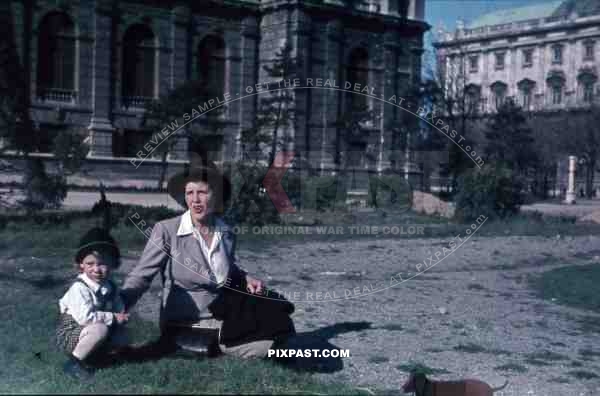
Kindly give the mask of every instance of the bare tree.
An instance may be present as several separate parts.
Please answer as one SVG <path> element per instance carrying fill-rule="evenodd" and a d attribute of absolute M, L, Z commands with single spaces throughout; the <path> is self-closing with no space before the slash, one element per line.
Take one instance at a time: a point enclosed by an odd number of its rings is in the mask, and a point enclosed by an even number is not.
<path fill-rule="evenodd" d="M 157 183 L 158 190 L 162 189 L 165 181 L 168 166 L 167 157 L 174 150 L 179 138 L 188 139 L 192 142 L 199 142 L 202 149 L 199 155 L 203 157 L 208 155 L 209 147 L 202 144 L 209 136 L 219 134 L 223 127 L 223 123 L 218 117 L 225 111 L 223 106 L 212 108 L 205 116 L 192 112 L 190 117 L 191 123 L 185 128 L 186 119 L 183 118 L 185 113 L 197 108 L 207 100 L 216 96 L 218 92 L 199 81 L 186 81 L 158 99 L 146 103 L 142 125 L 149 135 L 156 133 L 167 127 L 171 130 L 179 129 L 173 135 L 157 146 L 153 153 L 161 158 L 161 169 Z M 193 129 L 194 124 L 201 126 L 201 128 Z"/>
<path fill-rule="evenodd" d="M 430 110 L 464 138 L 468 136 L 472 139 L 476 137 L 474 133 L 483 109 L 480 92 L 471 91 L 467 75 L 467 57 L 465 48 L 461 46 L 456 46 L 450 49 L 435 45 L 425 62 L 425 77 L 420 89 L 423 102 Z M 428 135 L 429 142 L 435 149 L 445 146 L 448 151 L 448 163 L 443 171 L 450 177 L 453 191 L 456 187 L 456 183 L 459 175 L 471 166 L 471 161 L 455 143 L 430 126 L 431 131 Z"/>

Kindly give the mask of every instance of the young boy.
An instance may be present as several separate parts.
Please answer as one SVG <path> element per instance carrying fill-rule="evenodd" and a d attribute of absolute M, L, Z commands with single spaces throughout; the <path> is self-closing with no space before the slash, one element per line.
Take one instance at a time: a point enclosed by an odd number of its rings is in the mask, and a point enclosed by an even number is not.
<path fill-rule="evenodd" d="M 81 379 L 87 379 L 93 375 L 93 371 L 85 362 L 94 352 L 105 353 L 112 347 L 124 347 L 128 344 L 124 325 L 130 316 L 126 312 L 116 284 L 110 280 L 111 271 L 120 266 L 120 251 L 114 239 L 105 229 L 93 228 L 84 235 L 80 242 L 75 258 L 75 265 L 79 274 L 65 295 L 59 300 L 60 316 L 57 331 L 57 345 L 69 354 L 69 360 L 64 367 L 64 371 L 68 374 Z"/>

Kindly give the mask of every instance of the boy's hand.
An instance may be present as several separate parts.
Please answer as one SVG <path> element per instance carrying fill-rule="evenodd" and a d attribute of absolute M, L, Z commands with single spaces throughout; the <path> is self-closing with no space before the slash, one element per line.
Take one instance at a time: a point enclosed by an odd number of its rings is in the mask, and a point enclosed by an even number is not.
<path fill-rule="evenodd" d="M 127 322 L 129 318 L 129 315 L 130 314 L 122 312 L 124 313 L 114 313 L 115 318 L 118 324 L 123 324 Z"/>

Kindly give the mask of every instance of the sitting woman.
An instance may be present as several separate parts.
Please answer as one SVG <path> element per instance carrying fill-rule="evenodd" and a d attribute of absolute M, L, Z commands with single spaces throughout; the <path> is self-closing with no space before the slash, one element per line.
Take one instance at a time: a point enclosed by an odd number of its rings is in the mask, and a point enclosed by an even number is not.
<path fill-rule="evenodd" d="M 221 216 L 226 202 L 230 199 L 231 187 L 229 181 L 214 165 L 205 162 L 171 178 L 168 183 L 168 193 L 187 210 L 182 215 L 159 222 L 154 227 L 138 263 L 125 280 L 121 294 L 129 310 L 149 287 L 155 276 L 160 273 L 163 287 L 160 318 L 161 338 L 160 345 L 170 351 L 182 348 L 211 355 L 221 352 L 241 357 L 266 357 L 270 348 L 274 348 L 274 342 L 285 339 L 296 331 L 289 316 L 293 311 L 293 305 L 287 301 L 267 295 L 265 285 L 239 268 L 235 261 L 235 235 Z"/>

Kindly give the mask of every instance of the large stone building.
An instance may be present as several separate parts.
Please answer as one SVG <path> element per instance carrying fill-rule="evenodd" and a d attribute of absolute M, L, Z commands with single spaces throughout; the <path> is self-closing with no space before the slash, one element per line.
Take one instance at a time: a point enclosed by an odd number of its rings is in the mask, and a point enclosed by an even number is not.
<path fill-rule="evenodd" d="M 265 81 L 262 66 L 269 63 L 286 40 L 292 45 L 294 58 L 302 65 L 297 77 L 356 81 L 373 87 L 378 91 L 396 91 L 420 79 L 423 34 L 429 27 L 424 21 L 424 0 L 375 0 L 366 5 L 350 6 L 350 2 L 285 0 L 259 1 L 237 1 L 73 0 L 12 1 L 17 47 L 29 78 L 33 118 L 41 135 L 50 138 L 53 130 L 66 127 L 82 127 L 89 130 L 92 147 L 85 166 L 93 173 L 109 169 L 127 178 L 154 172 L 151 168 L 157 160 L 144 161 L 145 172 L 132 168 L 130 162 L 152 136 L 140 128 L 145 102 L 165 94 L 188 79 L 210 80 L 233 97 L 249 86 Z M 291 134 L 292 148 L 299 152 L 310 152 L 312 163 L 326 169 L 334 157 L 336 133 L 334 126 L 343 108 L 353 100 L 341 92 L 322 89 L 299 89 L 294 92 L 297 115 Z M 241 130 L 253 124 L 259 96 L 230 102 L 223 117 L 223 133 L 206 137 L 204 144 L 221 153 L 216 160 L 230 160 L 240 157 L 239 137 Z M 391 133 L 381 122 L 365 137 L 364 146 L 377 150 L 390 149 Z M 366 102 L 387 121 L 401 120 L 402 116 L 397 108 L 369 98 Z M 168 155 L 172 164 L 185 162 L 194 147 L 185 139 L 179 139 L 176 148 Z M 372 167 L 385 168 L 390 164 L 382 156 Z"/>
<path fill-rule="evenodd" d="M 464 77 L 470 103 L 479 111 L 487 112 L 492 111 L 508 97 L 514 98 L 525 110 L 556 109 L 583 106 L 596 100 L 598 73 L 597 66 L 600 59 L 600 2 L 583 0 L 558 0 L 494 12 L 477 18 L 467 26 L 460 22 L 456 30 L 450 33 L 438 30 L 435 46 L 438 50 L 438 55 L 447 71 Z"/>
<path fill-rule="evenodd" d="M 598 78 L 600 59 L 600 2 L 596 0 L 557 0 L 493 12 L 480 16 L 467 25 L 460 21 L 451 33 L 438 28 L 434 45 L 436 49 L 437 63 L 446 84 L 458 94 L 464 93 L 464 111 L 480 119 L 493 112 L 509 97 L 526 110 L 538 116 L 537 120 L 548 122 L 564 117 L 576 117 L 585 113 L 591 104 L 598 104 Z M 551 191 L 563 192 L 566 187 L 567 154 L 558 163 L 556 177 L 552 177 L 554 186 Z M 578 189 L 586 184 L 581 180 Z M 583 171 L 577 175 L 583 179 Z M 579 156 L 578 152 L 570 153 Z"/>

